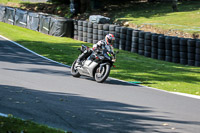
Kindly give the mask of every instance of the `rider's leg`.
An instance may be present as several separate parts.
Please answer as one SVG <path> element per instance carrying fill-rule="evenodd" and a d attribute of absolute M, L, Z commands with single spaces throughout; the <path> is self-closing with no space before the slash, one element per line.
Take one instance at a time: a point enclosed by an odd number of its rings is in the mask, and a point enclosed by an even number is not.
<path fill-rule="evenodd" d="M 83 59 L 88 55 L 88 51 L 86 50 L 80 55 L 79 56 L 77 60 L 77 63 L 81 63 L 82 58 Z"/>

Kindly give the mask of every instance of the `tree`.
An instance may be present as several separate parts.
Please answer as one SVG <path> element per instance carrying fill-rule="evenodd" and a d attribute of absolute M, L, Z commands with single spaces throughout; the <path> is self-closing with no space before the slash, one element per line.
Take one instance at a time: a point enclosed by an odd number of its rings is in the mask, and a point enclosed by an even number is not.
<path fill-rule="evenodd" d="M 178 10 L 178 0 L 172 0 L 172 8 L 173 12 L 177 12 Z"/>

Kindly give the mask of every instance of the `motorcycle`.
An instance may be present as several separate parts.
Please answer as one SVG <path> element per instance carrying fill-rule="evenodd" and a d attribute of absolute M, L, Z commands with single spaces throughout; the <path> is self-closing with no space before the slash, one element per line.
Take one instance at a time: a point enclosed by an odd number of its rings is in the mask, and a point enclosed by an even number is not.
<path fill-rule="evenodd" d="M 112 64 L 114 64 L 116 60 L 116 56 L 115 54 L 112 46 L 106 45 L 104 49 L 100 51 L 94 51 L 90 56 L 83 59 L 81 63 L 81 65 L 77 63 L 77 58 L 73 63 L 71 69 L 71 73 L 73 77 L 80 77 L 81 75 L 88 76 L 93 78 L 99 83 L 101 83 L 105 81 L 108 77 L 109 76 L 111 67 L 113 66 L 116 67 Z M 80 49 L 79 49 L 81 52 L 82 53 L 89 47 L 82 45 Z"/>

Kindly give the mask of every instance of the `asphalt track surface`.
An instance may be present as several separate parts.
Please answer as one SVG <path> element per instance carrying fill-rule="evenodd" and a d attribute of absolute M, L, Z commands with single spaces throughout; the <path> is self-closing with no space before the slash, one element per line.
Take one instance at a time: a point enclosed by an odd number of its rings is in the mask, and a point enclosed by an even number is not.
<path fill-rule="evenodd" d="M 76 133 L 136 133 L 143 132 L 182 133 L 200 133 L 200 100 L 196 99 L 147 88 L 133 85 L 112 79 L 107 79 L 105 83 L 97 83 L 91 78 L 84 77 L 78 78 L 71 77 L 70 69 L 65 66 L 44 59 L 0 37 L 0 113 L 8 114 L 12 114 L 16 117 L 34 121 L 38 123 L 44 124 Z"/>

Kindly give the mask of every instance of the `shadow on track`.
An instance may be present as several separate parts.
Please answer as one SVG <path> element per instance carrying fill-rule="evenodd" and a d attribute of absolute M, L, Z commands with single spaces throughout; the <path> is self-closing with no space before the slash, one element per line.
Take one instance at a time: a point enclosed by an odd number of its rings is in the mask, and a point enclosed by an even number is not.
<path fill-rule="evenodd" d="M 16 86 L 0 85 L 0 112 L 9 114 L 13 114 L 14 116 L 23 118 L 24 119 L 30 119 L 36 122 L 43 124 L 47 124 L 52 127 L 61 128 L 65 130 L 76 132 L 99 133 L 105 132 L 108 133 L 116 133 L 124 132 L 122 133 L 137 132 L 173 132 L 170 130 L 161 130 L 170 127 L 164 127 L 162 123 L 180 124 L 183 126 L 187 124 L 194 126 L 200 125 L 200 122 L 194 121 L 190 121 L 176 120 L 171 118 L 167 118 L 161 115 L 156 115 L 153 108 L 141 106 L 125 104 L 124 103 L 108 101 L 104 101 L 97 99 L 85 97 L 68 93 L 50 92 L 45 91 L 33 90 Z"/>

